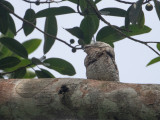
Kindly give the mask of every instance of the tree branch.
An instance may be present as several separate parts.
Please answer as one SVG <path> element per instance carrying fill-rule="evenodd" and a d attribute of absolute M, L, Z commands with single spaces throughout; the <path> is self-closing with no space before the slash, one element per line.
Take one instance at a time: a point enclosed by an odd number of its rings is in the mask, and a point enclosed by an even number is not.
<path fill-rule="evenodd" d="M 96 7 L 94 7 L 90 1 L 91 0 L 85 0 L 89 3 L 87 4 L 90 4 L 91 7 L 94 11 L 99 19 L 105 23 L 113 29 L 119 33 L 127 38 L 129 38 L 129 39 L 134 41 L 145 45 L 155 52 L 159 57 L 160 55 L 160 53 L 159 53 L 150 46 L 146 44 L 149 42 L 145 41 L 138 40 L 129 36 L 128 36 L 121 31 L 117 28 L 112 25 L 102 17 L 100 13 Z M 151 42 L 154 43 L 160 43 L 160 42 Z M 151 43 L 150 41 L 149 43 Z"/>
<path fill-rule="evenodd" d="M 136 2 L 131 2 L 120 0 L 115 0 L 115 1 L 126 4 L 134 4 Z M 142 3 L 145 4 L 153 0 L 147 0 L 144 2 Z"/>
<path fill-rule="evenodd" d="M 48 1 L 44 1 L 42 2 L 39 0 L 40 5 L 41 4 L 48 3 L 59 3 L 63 1 L 53 1 L 55 0 L 51 1 L 53 0 Z M 24 2 L 31 3 L 36 3 L 36 1 L 24 0 L 23 0 Z"/>

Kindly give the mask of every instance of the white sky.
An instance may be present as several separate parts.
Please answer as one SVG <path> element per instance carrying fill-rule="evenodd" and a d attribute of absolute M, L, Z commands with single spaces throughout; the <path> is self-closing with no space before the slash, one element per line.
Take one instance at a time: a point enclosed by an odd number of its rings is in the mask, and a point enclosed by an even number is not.
<path fill-rule="evenodd" d="M 136 43 L 128 39 L 125 39 L 114 43 L 115 47 L 116 61 L 119 69 L 120 79 L 121 82 L 134 83 L 156 83 L 160 84 L 160 63 L 155 64 L 148 67 L 145 66 L 149 61 L 157 56 L 155 53 L 145 46 L 139 43 Z M 82 50 L 77 51 L 76 53 L 72 53 L 70 48 L 64 44 L 60 42 L 56 41 L 49 53 L 47 53 L 47 58 L 56 57 L 64 59 L 72 63 L 76 70 L 76 75 L 72 76 L 65 76 L 58 73 L 52 70 L 51 69 L 52 74 L 59 78 L 59 77 L 80 78 L 86 78 L 85 71 L 84 63 L 84 59 L 86 55 Z M 69 33 L 62 28 L 71 28 L 77 26 L 79 26 L 82 19 L 79 14 L 66 14 L 68 15 L 57 16 L 58 26 L 58 35 L 57 37 L 69 42 L 69 40 L 74 38 L 77 42 L 77 38 L 74 37 Z M 152 30 L 150 33 L 137 36 L 133 36 L 139 40 L 150 41 L 160 41 L 159 34 L 160 22 L 158 18 L 154 9 L 150 12 L 146 11 L 144 5 L 143 8 L 145 15 L 145 25 L 146 25 L 152 28 Z M 25 12 L 30 6 L 30 4 L 25 2 L 21 0 L 7 0 L 14 5 L 15 9 L 15 13 L 22 17 L 23 17 Z M 130 6 L 123 4 L 113 1 L 115 0 L 103 0 L 98 4 L 98 8 L 100 9 L 108 7 L 117 7 L 122 8 L 126 10 Z M 39 38 L 44 40 L 44 35 L 36 30 L 35 29 L 33 33 L 26 37 L 24 33 L 22 29 L 15 38 L 19 41 L 22 42 L 31 38 Z M 115 25 L 120 26 L 124 26 L 124 18 L 104 16 L 106 20 Z M 40 58 L 43 54 L 43 41 L 37 51 L 30 55 L 30 58 L 35 57 Z M 76 6 L 68 2 L 64 2 L 58 4 L 52 2 L 51 7 L 64 6 L 70 6 L 76 10 Z M 37 6 L 32 3 L 32 7 L 36 12 L 40 10 L 48 7 L 48 4 L 44 4 Z M 43 30 L 44 28 L 45 19 L 40 17 L 37 21 L 37 26 Z M 15 19 L 17 31 L 21 26 L 22 22 L 16 18 Z M 100 25 L 100 29 L 106 25 L 101 22 Z M 152 2 L 150 3 L 154 6 Z M 137 1 L 133 0 L 131 1 Z"/>

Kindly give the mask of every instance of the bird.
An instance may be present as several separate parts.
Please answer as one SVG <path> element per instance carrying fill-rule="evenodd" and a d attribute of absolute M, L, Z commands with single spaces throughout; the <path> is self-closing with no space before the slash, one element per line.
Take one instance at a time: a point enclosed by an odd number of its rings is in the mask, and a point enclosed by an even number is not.
<path fill-rule="evenodd" d="M 104 42 L 97 41 L 97 42 L 90 44 L 84 46 L 84 51 L 87 55 L 84 61 L 84 64 L 86 68 L 86 73 L 87 79 L 101 80 L 108 81 L 119 81 L 119 73 L 115 60 L 115 56 L 114 49 L 108 44 Z"/>

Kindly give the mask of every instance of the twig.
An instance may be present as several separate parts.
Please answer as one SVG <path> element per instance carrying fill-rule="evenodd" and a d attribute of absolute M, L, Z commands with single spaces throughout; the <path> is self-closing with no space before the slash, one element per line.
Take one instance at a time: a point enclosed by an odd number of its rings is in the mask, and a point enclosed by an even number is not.
<path fill-rule="evenodd" d="M 155 52 L 156 54 L 160 56 L 160 54 L 155 50 L 147 44 L 148 42 L 141 41 L 136 39 L 129 36 L 128 36 L 118 29 L 112 25 L 107 21 L 103 18 L 97 9 L 97 8 L 94 7 L 90 1 L 91 0 L 86 0 L 90 5 L 91 7 L 94 11 L 99 19 L 101 20 L 113 29 L 115 30 L 122 35 L 136 42 L 138 42 L 145 45 Z M 160 43 L 160 42 L 152 42 L 153 43 Z M 151 43 L 151 42 L 150 42 L 150 43 Z"/>
<path fill-rule="evenodd" d="M 121 0 L 115 0 L 115 1 L 126 4 L 134 4 L 136 2 L 129 2 Z M 147 0 L 144 2 L 142 3 L 145 4 L 153 0 Z"/>
<path fill-rule="evenodd" d="M 37 27 L 33 24 L 26 20 L 22 18 L 16 14 L 10 9 L 5 5 L 0 2 L 0 6 L 1 5 L 12 14 L 19 19 L 26 23 L 31 25 L 32 26 L 45 35 L 52 38 L 57 40 L 63 43 L 72 48 L 75 48 L 68 43 L 61 39 L 47 33 L 43 31 Z M 76 48 L 77 49 L 83 49 L 81 48 Z"/>
<path fill-rule="evenodd" d="M 63 1 L 42 1 L 44 2 L 39 2 L 40 4 L 49 3 L 59 3 Z M 22 0 L 28 3 L 36 3 L 36 1 L 24 0 Z"/>

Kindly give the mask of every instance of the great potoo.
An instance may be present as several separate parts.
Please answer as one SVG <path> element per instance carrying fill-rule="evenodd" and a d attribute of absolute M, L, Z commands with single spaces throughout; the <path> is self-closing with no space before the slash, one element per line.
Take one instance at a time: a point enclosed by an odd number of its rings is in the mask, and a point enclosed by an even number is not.
<path fill-rule="evenodd" d="M 115 62 L 115 55 L 114 50 L 109 44 L 102 42 L 95 42 L 97 43 L 86 45 L 85 44 L 84 50 L 87 54 L 87 55 L 84 62 L 86 69 L 86 73 L 87 79 L 103 80 L 108 81 L 119 81 L 119 74 L 117 66 Z"/>

